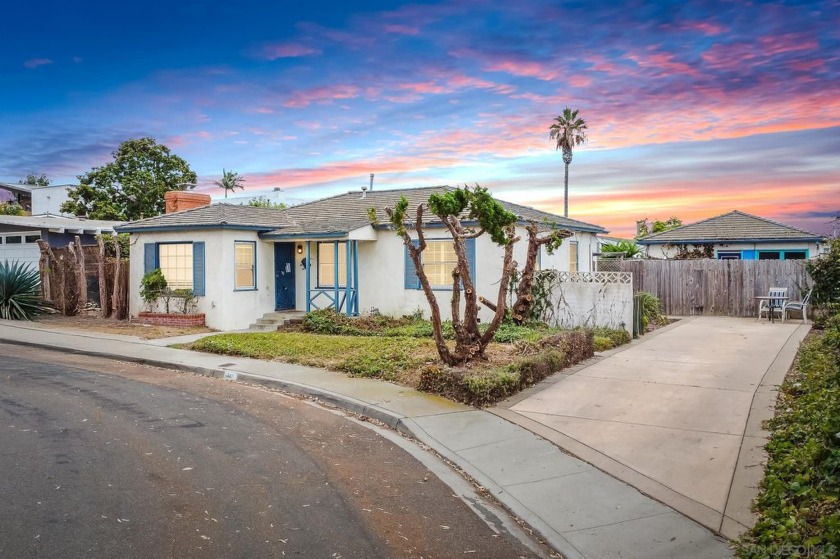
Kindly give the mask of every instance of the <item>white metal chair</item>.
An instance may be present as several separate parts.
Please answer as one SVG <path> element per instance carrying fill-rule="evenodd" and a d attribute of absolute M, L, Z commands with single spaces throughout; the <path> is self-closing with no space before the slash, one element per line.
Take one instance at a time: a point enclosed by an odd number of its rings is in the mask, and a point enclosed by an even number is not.
<path fill-rule="evenodd" d="M 782 311 L 782 320 L 785 321 L 788 311 L 791 310 L 801 311 L 802 315 L 803 323 L 807 324 L 807 309 L 812 292 L 812 290 L 809 290 L 801 301 L 791 301 L 784 303 Z"/>
<path fill-rule="evenodd" d="M 788 288 L 776 287 L 771 287 L 769 291 L 768 299 L 762 299 L 759 304 L 758 319 L 761 319 L 762 313 L 778 313 L 781 319 L 783 315 L 784 303 L 784 298 L 787 297 Z M 775 299 L 776 296 L 780 299 Z"/>

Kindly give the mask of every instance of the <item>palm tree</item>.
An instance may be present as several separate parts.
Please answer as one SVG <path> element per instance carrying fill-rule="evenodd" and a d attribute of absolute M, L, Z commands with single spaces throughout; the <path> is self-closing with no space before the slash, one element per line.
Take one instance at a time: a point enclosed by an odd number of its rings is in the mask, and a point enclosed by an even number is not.
<path fill-rule="evenodd" d="M 214 184 L 224 189 L 225 189 L 225 199 L 227 199 L 228 191 L 233 192 L 238 188 L 244 190 L 243 184 L 245 181 L 244 177 L 233 171 L 228 171 L 224 169 L 222 179 L 218 181 L 214 181 Z"/>
<path fill-rule="evenodd" d="M 556 140 L 556 150 L 562 150 L 565 166 L 564 201 L 564 216 L 568 218 L 568 183 L 569 165 L 572 161 L 573 153 L 573 148 L 582 144 L 587 140 L 586 129 L 587 131 L 587 124 L 583 119 L 578 117 L 578 110 L 572 111 L 570 108 L 566 107 L 561 115 L 557 116 L 555 120 L 550 126 L 550 139 Z"/>

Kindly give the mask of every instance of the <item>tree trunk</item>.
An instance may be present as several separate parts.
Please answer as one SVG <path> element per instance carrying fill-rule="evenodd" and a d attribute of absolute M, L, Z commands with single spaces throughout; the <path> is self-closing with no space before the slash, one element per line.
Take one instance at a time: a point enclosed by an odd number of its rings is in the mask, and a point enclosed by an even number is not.
<path fill-rule="evenodd" d="M 114 283 L 113 289 L 112 301 L 112 313 L 116 318 L 120 318 L 120 311 L 119 307 L 120 297 L 119 299 L 121 282 L 120 278 L 121 268 L 120 246 L 119 237 L 114 236 L 115 258 Z"/>
<path fill-rule="evenodd" d="M 522 325 L 528 318 L 533 301 L 532 290 L 538 252 L 541 246 L 545 245 L 559 238 L 566 238 L 573 235 L 569 230 L 553 230 L 547 237 L 539 237 L 539 230 L 534 222 L 525 227 L 528 233 L 528 243 L 526 260 L 517 289 L 517 298 L 512 307 L 512 317 L 515 324 Z"/>
<path fill-rule="evenodd" d="M 38 245 L 40 250 L 39 267 L 39 271 L 41 282 L 42 298 L 47 301 L 51 301 L 52 297 L 51 290 L 50 266 L 47 253 L 43 246 Z"/>
<path fill-rule="evenodd" d="M 46 288 L 50 293 L 49 299 L 53 304 L 62 314 L 66 314 L 65 285 L 64 263 L 59 261 L 52 250 L 46 242 L 39 239 L 37 243 L 43 255 L 45 254 L 48 262 L 46 269 L 47 284 Z M 55 272 L 55 279 L 58 284 L 56 293 L 53 293 L 50 277 Z"/>
<path fill-rule="evenodd" d="M 100 306 L 100 314 L 101 318 L 107 318 L 110 314 L 110 306 L 108 303 L 108 296 L 106 272 L 106 253 L 104 239 L 101 235 L 97 235 L 97 240 L 99 247 L 98 274 Z"/>
<path fill-rule="evenodd" d="M 81 242 L 80 237 L 76 235 L 75 240 L 74 251 L 76 271 L 76 276 L 78 287 L 78 307 L 81 311 L 87 305 L 88 299 L 88 294 L 86 276 L 86 263 L 83 248 Z"/>
<path fill-rule="evenodd" d="M 569 168 L 569 163 L 565 163 L 564 191 L 564 217 L 568 217 L 568 190 Z"/>

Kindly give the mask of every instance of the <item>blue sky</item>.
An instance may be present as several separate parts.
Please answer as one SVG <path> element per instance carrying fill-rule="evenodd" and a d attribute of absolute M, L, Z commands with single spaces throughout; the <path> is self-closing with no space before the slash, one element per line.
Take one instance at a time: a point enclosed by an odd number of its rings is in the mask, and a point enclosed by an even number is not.
<path fill-rule="evenodd" d="M 840 2 L 631 2 L 601 3 L 532 1 L 497 3 L 458 0 L 453 2 L 292 3 L 288 2 L 196 3 L 18 3 L 3 10 L 9 22 L 0 59 L 0 181 L 14 182 L 29 172 L 45 172 L 56 182 L 72 182 L 77 175 L 106 162 L 121 140 L 150 135 L 187 160 L 199 176 L 200 188 L 207 190 L 225 167 L 245 175 L 250 193 L 282 186 L 294 197 L 315 197 L 360 188 L 374 171 L 377 189 L 477 182 L 507 199 L 562 213 L 562 160 L 548 139 L 548 124 L 566 105 L 579 109 L 590 125 L 590 142 L 576 151 L 570 178 L 570 216 L 604 225 L 618 234 L 630 234 L 636 219 L 678 216 L 689 222 L 737 208 L 824 233 L 840 200 Z"/>

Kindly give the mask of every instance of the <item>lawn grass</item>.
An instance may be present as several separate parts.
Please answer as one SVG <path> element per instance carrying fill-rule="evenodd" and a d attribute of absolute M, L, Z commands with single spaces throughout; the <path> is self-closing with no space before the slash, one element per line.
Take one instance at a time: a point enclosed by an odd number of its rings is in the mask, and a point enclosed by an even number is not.
<path fill-rule="evenodd" d="M 341 335 L 326 335 L 297 332 L 268 332 L 260 333 L 224 334 L 207 337 L 182 347 L 205 352 L 246 357 L 265 360 L 274 360 L 341 371 L 359 377 L 374 377 L 390 380 L 406 379 L 410 373 L 422 365 L 437 360 L 437 355 L 433 341 L 429 339 L 402 337 L 385 338 Z"/>
<path fill-rule="evenodd" d="M 492 404 L 519 391 L 568 366 L 572 365 L 593 355 L 592 332 L 580 330 L 555 333 L 549 336 L 541 335 L 535 343 L 520 339 L 518 343 L 491 343 L 486 350 L 487 360 L 475 360 L 461 367 L 446 367 L 440 361 L 433 339 L 408 336 L 358 336 L 318 334 L 284 331 L 260 333 L 222 334 L 203 338 L 193 343 L 174 346 L 198 351 L 266 360 L 275 360 L 345 372 L 353 376 L 379 378 L 447 397 L 456 401 L 477 406 Z"/>

